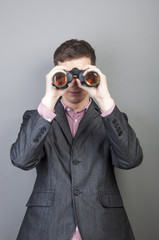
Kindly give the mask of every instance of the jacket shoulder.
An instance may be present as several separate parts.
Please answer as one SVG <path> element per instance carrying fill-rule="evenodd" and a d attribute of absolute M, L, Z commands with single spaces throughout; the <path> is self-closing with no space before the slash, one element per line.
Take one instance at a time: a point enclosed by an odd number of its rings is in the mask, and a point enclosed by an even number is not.
<path fill-rule="evenodd" d="M 26 110 L 23 115 L 23 119 L 29 118 L 38 110 Z"/>

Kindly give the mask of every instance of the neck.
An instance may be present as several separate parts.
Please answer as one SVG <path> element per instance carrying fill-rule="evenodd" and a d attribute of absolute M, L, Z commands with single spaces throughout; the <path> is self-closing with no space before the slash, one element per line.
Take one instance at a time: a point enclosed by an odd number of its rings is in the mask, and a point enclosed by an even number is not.
<path fill-rule="evenodd" d="M 87 96 L 84 100 L 83 98 L 82 102 L 76 103 L 72 103 L 67 100 L 64 96 L 62 96 L 62 100 L 65 105 L 70 108 L 74 110 L 74 112 L 78 112 L 82 110 L 84 108 L 89 104 L 89 96 Z"/>

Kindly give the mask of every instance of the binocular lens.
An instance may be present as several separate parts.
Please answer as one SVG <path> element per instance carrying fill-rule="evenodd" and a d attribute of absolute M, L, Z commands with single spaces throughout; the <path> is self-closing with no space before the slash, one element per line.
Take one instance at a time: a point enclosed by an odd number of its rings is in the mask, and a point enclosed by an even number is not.
<path fill-rule="evenodd" d="M 54 76 L 53 81 L 55 86 L 60 87 L 64 86 L 67 82 L 67 78 L 65 74 L 63 73 L 56 73 Z"/>
<path fill-rule="evenodd" d="M 88 73 L 87 74 L 85 80 L 88 85 L 91 86 L 95 86 L 99 84 L 99 75 L 95 72 L 90 72 Z"/>

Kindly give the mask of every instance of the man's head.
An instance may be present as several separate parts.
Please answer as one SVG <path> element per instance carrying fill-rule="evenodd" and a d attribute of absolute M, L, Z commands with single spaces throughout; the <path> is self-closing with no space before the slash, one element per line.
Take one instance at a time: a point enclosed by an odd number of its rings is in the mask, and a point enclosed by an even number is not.
<path fill-rule="evenodd" d="M 64 66 L 71 70 L 74 68 L 78 68 L 79 70 L 83 70 L 86 65 L 95 65 L 96 61 L 96 58 L 94 50 L 90 45 L 90 44 L 83 40 L 81 40 L 71 39 L 61 44 L 56 50 L 54 54 L 54 64 L 60 66 Z M 77 77 L 73 79 L 71 83 L 69 83 L 69 87 L 66 89 L 64 94 L 63 95 L 63 99 L 66 105 L 70 107 L 75 109 L 76 106 L 80 106 L 78 107 L 81 108 L 86 105 L 86 102 L 88 104 L 89 99 L 89 95 L 87 91 L 79 87 L 76 80 Z"/>
<path fill-rule="evenodd" d="M 70 60 L 77 59 L 84 57 L 86 57 L 90 58 L 91 62 L 91 65 L 95 65 L 96 63 L 96 58 L 94 49 L 93 49 L 89 43 L 83 40 L 71 39 L 61 44 L 56 50 L 54 54 L 54 64 L 55 66 L 59 64 L 59 62 L 62 62 Z"/>

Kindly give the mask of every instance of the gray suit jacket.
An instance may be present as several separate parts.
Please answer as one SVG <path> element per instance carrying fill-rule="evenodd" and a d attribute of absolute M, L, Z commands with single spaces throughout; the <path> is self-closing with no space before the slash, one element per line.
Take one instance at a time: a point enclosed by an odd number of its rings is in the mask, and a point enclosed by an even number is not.
<path fill-rule="evenodd" d="M 17 240 L 70 240 L 77 224 L 83 240 L 132 240 L 134 238 L 123 204 L 116 181 L 114 173 L 114 166 L 118 168 L 127 169 L 133 168 L 139 165 L 142 160 L 142 151 L 138 140 L 133 130 L 128 123 L 127 117 L 116 107 L 111 114 L 106 117 L 102 118 L 98 107 L 93 100 L 91 105 L 81 121 L 74 140 L 72 137 L 63 107 L 59 100 L 55 107 L 56 116 L 54 120 L 50 123 L 42 118 L 36 110 L 29 111 L 25 112 L 22 125 L 17 139 L 11 148 L 11 159 L 13 164 L 21 169 L 28 170 L 36 167 L 37 172 L 37 176 L 33 191 L 27 203 L 27 209 Z"/>

